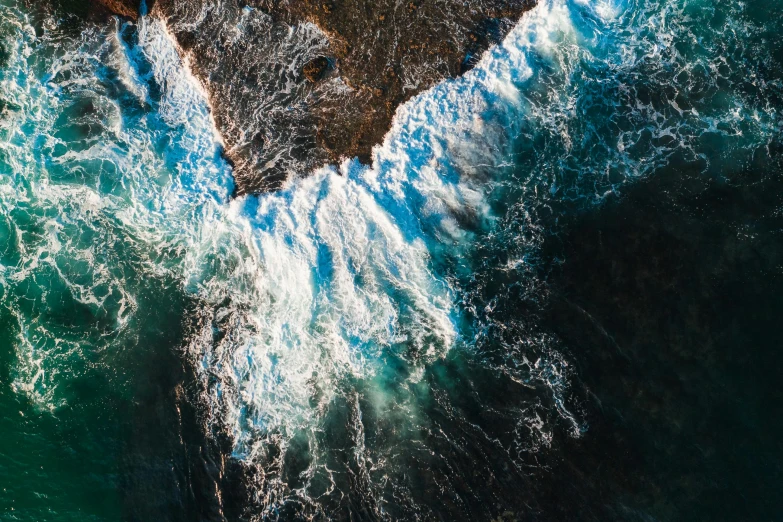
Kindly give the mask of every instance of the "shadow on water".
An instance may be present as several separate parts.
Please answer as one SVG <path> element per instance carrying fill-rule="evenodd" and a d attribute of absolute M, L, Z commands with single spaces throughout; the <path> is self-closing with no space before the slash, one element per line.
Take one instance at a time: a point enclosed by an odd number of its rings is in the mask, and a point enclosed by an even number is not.
<path fill-rule="evenodd" d="M 188 323 L 182 318 L 195 314 L 196 304 L 172 287 L 152 278 L 143 285 L 138 295 L 138 311 L 132 322 L 136 335 L 116 353 L 104 353 L 91 357 L 89 369 L 70 379 L 59 393 L 64 404 L 53 411 L 42 410 L 6 385 L 0 387 L 0 424 L 3 434 L 0 444 L 0 474 L 3 478 L 0 512 L 10 520 L 109 520 L 150 521 L 237 520 L 239 509 L 247 503 L 239 463 L 226 459 L 231 447 L 223 434 L 206 432 L 198 395 L 198 383 L 181 343 L 187 336 Z M 19 333 L 16 321 L 3 308 L 0 312 L 2 339 L 0 382 L 14 382 L 15 346 Z M 75 329 L 92 317 L 63 314 Z"/>
<path fill-rule="evenodd" d="M 132 402 L 122 422 L 126 425 L 121 466 L 123 520 L 134 521 L 162 520 L 173 521 L 205 521 L 236 520 L 240 509 L 247 501 L 240 463 L 229 459 L 231 445 L 225 434 L 216 429 L 207 431 L 205 418 L 208 414 L 200 400 L 200 385 L 189 357 L 183 351 L 182 343 L 194 326 L 189 318 L 200 316 L 197 302 L 175 295 L 154 298 L 147 305 L 156 317 L 150 330 L 149 345 L 143 356 L 137 350 L 128 353 L 129 360 L 122 363 L 132 376 Z M 166 318 L 160 318 L 160 303 L 173 298 L 178 313 Z"/>
<path fill-rule="evenodd" d="M 778 324 L 783 305 L 783 217 L 780 213 L 783 165 L 779 142 L 753 152 L 744 166 L 717 179 L 705 179 L 699 167 L 675 162 L 592 211 L 573 217 L 547 245 L 548 254 L 565 260 L 550 276 L 551 296 L 545 314 L 547 325 L 568 347 L 583 389 L 590 428 L 582 440 L 559 439 L 549 481 L 555 485 L 545 502 L 556 520 L 774 520 L 783 512 L 780 495 L 783 449 L 778 435 L 783 427 L 783 390 L 778 383 L 783 369 L 783 337 Z"/>

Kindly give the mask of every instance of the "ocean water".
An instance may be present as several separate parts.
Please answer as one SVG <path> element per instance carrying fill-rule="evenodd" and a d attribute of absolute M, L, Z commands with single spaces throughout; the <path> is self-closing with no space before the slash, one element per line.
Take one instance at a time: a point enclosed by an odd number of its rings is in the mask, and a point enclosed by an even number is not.
<path fill-rule="evenodd" d="M 350 160 L 303 174 L 278 192 L 232 199 L 232 178 L 202 90 L 184 66 L 163 23 L 151 18 L 96 27 L 5 0 L 0 5 L 0 508 L 3 520 L 775 520 L 783 511 L 780 499 L 781 337 L 776 327 L 783 279 L 781 160 L 783 42 L 775 2 L 543 0 L 463 78 L 445 81 L 400 107 L 386 141 L 375 148 L 372 167 Z"/>

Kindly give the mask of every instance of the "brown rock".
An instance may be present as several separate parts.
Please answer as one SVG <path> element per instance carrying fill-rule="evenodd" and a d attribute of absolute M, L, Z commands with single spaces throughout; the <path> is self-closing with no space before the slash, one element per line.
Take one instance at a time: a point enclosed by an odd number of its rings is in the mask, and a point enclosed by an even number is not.
<path fill-rule="evenodd" d="M 472 67 L 485 48 L 504 37 L 523 12 L 532 7 L 535 0 L 411 0 L 398 5 L 398 0 L 246 0 L 248 4 L 202 0 L 146 0 L 151 15 L 165 21 L 196 76 L 206 88 L 215 122 L 226 146 L 225 155 L 233 163 L 237 194 L 274 190 L 291 176 L 304 175 L 323 163 L 354 157 L 365 163 L 370 161 L 372 147 L 383 140 L 398 106 L 443 79 L 460 75 Z M 138 0 L 93 0 L 92 4 L 130 19 L 138 16 Z"/>
<path fill-rule="evenodd" d="M 139 15 L 139 10 L 140 2 L 137 0 L 96 0 L 96 2 L 112 13 L 117 15 L 135 20 Z"/>
<path fill-rule="evenodd" d="M 139 14 L 140 0 L 23 0 L 34 13 L 46 12 L 71 15 L 82 21 L 103 22 L 109 17 L 114 15 L 135 20 Z M 81 24 L 68 26 L 70 30 L 80 31 L 84 28 Z"/>
<path fill-rule="evenodd" d="M 336 161 L 345 157 L 356 157 L 365 162 L 369 161 L 372 147 L 381 142 L 399 105 L 445 78 L 457 76 L 470 69 L 483 51 L 493 43 L 503 38 L 522 14 L 534 5 L 534 0 L 483 0 L 476 2 L 464 2 L 453 0 L 421 0 L 404 3 L 400 10 L 397 0 L 377 0 L 371 3 L 358 0 L 335 1 L 331 12 L 327 17 L 312 0 L 252 0 L 253 4 L 290 25 L 312 22 L 328 36 L 330 52 L 335 58 L 338 75 L 355 93 L 337 105 L 325 99 L 310 108 L 318 127 L 317 142 L 319 147 L 327 151 L 329 160 Z"/>

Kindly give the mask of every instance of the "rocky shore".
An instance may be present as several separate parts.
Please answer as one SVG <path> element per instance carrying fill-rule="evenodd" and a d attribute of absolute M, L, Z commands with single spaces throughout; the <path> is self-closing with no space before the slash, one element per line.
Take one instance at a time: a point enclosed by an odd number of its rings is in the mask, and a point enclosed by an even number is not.
<path fill-rule="evenodd" d="M 535 0 L 484 0 L 477 2 L 450 0 L 378 0 L 371 3 L 355 0 L 248 0 L 248 5 L 202 0 L 147 0 L 146 7 L 150 15 L 167 23 L 193 73 L 206 89 L 217 127 L 225 143 L 225 155 L 234 165 L 237 195 L 277 189 L 289 178 L 303 174 L 325 163 L 353 157 L 369 164 L 372 147 L 383 140 L 398 106 L 441 80 L 460 75 L 472 67 L 486 48 L 503 38 L 525 10 L 531 8 Z M 140 3 L 136 0 L 51 0 L 63 8 L 95 18 L 113 14 L 132 19 L 139 15 Z"/>

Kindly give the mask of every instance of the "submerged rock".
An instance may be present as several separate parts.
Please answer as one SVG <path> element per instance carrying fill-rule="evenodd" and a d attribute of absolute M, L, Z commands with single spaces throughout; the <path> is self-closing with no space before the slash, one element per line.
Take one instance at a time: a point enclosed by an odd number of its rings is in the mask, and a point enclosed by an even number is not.
<path fill-rule="evenodd" d="M 147 0 L 150 15 L 166 22 L 195 75 L 205 87 L 217 126 L 226 147 L 226 156 L 234 165 L 237 195 L 277 189 L 292 176 L 302 175 L 324 163 L 354 157 L 369 164 L 372 147 L 382 141 L 400 104 L 444 79 L 457 76 L 469 70 L 488 46 L 504 37 L 524 11 L 532 7 L 534 0 L 484 0 L 477 2 L 450 0 L 379 0 L 371 3 L 357 0 L 249 0 L 249 5 L 201 0 Z M 139 14 L 137 0 L 97 0 L 99 7 L 130 18 Z"/>

